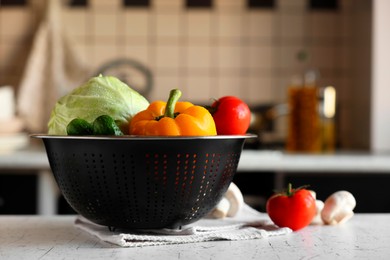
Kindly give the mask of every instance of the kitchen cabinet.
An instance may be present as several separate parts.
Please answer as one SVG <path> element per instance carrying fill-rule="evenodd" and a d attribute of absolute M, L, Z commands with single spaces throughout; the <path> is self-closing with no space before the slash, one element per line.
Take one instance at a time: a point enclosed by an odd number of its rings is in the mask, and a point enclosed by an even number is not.
<path fill-rule="evenodd" d="M 35 208 L 35 213 L 42 215 L 52 215 L 57 213 L 57 208 L 59 193 L 58 189 L 54 181 L 47 158 L 46 154 L 42 146 L 31 146 L 27 148 L 10 152 L 2 153 L 0 155 L 0 178 L 7 175 L 18 176 L 21 178 L 18 182 L 22 183 L 30 183 L 29 185 L 32 185 L 29 178 L 33 178 L 35 180 L 34 189 L 34 194 L 23 200 L 21 198 L 18 207 L 29 207 L 28 199 L 34 198 Z M 4 180 L 3 185 L 11 187 L 12 183 Z M 23 194 L 23 191 L 19 190 L 19 194 Z M 13 215 L 17 213 L 12 210 Z M 19 185 L 15 185 L 16 188 Z"/>
<path fill-rule="evenodd" d="M 46 173 L 43 173 L 33 171 L 9 172 L 0 171 L 0 214 L 14 215 L 29 214 L 27 215 L 36 214 L 44 215 L 63 214 L 75 214 L 75 212 L 66 201 L 56 188 L 55 184 L 51 188 L 51 176 L 49 176 L 50 172 Z M 39 176 L 42 174 L 45 176 Z"/>
<path fill-rule="evenodd" d="M 361 213 L 371 213 L 390 212 L 390 198 L 388 195 L 388 187 L 390 183 L 390 175 L 377 174 L 369 173 L 356 175 L 344 174 L 330 175 L 326 173 L 319 173 L 314 176 L 311 174 L 301 174 L 287 175 L 284 181 L 293 183 L 296 187 L 308 184 L 310 184 L 309 189 L 315 190 L 318 199 L 324 200 L 335 191 L 346 190 L 350 192 L 355 196 L 357 203 L 356 207 L 353 211 Z"/>
<path fill-rule="evenodd" d="M 332 193 L 338 190 L 345 189 L 353 193 L 357 199 L 357 205 L 356 210 L 360 212 L 390 212 L 390 198 L 386 195 L 387 185 L 390 181 L 390 154 L 386 153 L 381 154 L 349 152 L 341 152 L 334 154 L 317 154 L 313 155 L 303 154 L 288 154 L 277 151 L 244 150 L 241 156 L 237 174 L 234 180 L 247 197 L 249 203 L 263 212 L 266 198 L 270 196 L 274 189 L 283 189 L 290 180 L 296 186 L 309 183 L 318 194 L 318 198 L 323 200 Z M 64 214 L 73 213 L 61 196 L 52 176 L 47 158 L 43 147 L 30 147 L 30 148 L 0 155 L 0 179 L 9 174 L 32 180 L 22 182 L 31 183 L 35 188 L 35 196 L 27 193 L 28 189 L 18 191 L 18 194 L 29 194 L 28 199 L 34 198 L 34 203 L 23 200 L 20 205 L 35 205 L 37 214 L 43 215 Z M 4 184 L 10 190 L 7 196 L 13 196 L 20 180 L 13 184 L 11 180 Z M 30 174 L 20 174 L 26 172 Z"/>
<path fill-rule="evenodd" d="M 0 175 L 0 214 L 36 214 L 37 212 L 36 190 L 37 182 L 37 176 L 30 174 L 14 174 L 8 173 Z"/>
<path fill-rule="evenodd" d="M 390 182 L 390 155 L 386 153 L 346 152 L 341 152 L 333 154 L 290 154 L 277 151 L 258 151 L 248 150 L 243 152 L 238 169 L 239 173 L 235 176 L 235 181 L 244 192 L 249 195 L 254 207 L 259 210 L 264 211 L 265 207 L 266 199 L 271 195 L 273 190 L 282 190 L 290 182 L 296 187 L 304 185 L 310 185 L 310 188 L 316 191 L 318 199 L 324 200 L 335 191 L 342 190 L 348 190 L 356 197 L 357 205 L 354 212 L 390 212 L 390 199 L 387 194 L 388 186 Z"/>
<path fill-rule="evenodd" d="M 266 201 L 272 194 L 275 189 L 279 191 L 288 186 L 287 183 L 292 183 L 294 187 L 309 185 L 308 189 L 316 191 L 317 199 L 324 200 L 333 193 L 340 190 L 346 190 L 352 193 L 355 197 L 357 201 L 357 205 L 354 211 L 361 213 L 371 213 L 390 212 L 390 198 L 388 195 L 388 186 L 390 183 L 390 175 L 385 174 L 365 173 L 358 174 L 348 173 L 344 173 L 330 174 L 326 172 L 305 172 L 301 173 L 297 172 L 278 173 L 272 172 L 241 172 L 235 176 L 234 182 L 238 185 L 245 196 L 247 203 L 258 210 L 264 212 Z M 276 179 L 285 184 L 282 185 L 278 184 L 279 188 L 275 188 Z"/>

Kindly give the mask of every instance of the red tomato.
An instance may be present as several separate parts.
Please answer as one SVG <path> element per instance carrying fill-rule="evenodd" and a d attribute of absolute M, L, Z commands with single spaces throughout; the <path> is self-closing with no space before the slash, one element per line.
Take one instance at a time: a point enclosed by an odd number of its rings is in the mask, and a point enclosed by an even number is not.
<path fill-rule="evenodd" d="M 266 209 L 269 216 L 274 223 L 280 227 L 288 227 L 295 231 L 303 228 L 310 224 L 310 223 L 316 214 L 316 209 L 315 200 L 309 191 L 303 188 L 292 189 L 291 184 L 289 184 L 286 192 L 277 194 L 275 194 L 269 198 L 266 205 Z"/>
<path fill-rule="evenodd" d="M 247 104 L 240 99 L 236 97 L 232 96 L 226 96 L 217 100 L 212 104 L 211 109 L 212 113 L 216 126 L 218 135 L 240 135 L 245 134 L 249 127 L 251 117 L 251 113 L 249 108 Z"/>

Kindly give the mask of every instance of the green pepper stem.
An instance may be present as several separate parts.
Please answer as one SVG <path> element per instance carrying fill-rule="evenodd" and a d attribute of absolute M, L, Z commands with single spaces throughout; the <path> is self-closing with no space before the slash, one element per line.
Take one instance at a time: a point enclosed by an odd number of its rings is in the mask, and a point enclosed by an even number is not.
<path fill-rule="evenodd" d="M 177 101 L 179 100 L 182 94 L 182 92 L 178 89 L 173 89 L 172 91 L 171 89 L 169 96 L 166 106 L 164 116 L 167 117 L 174 118 L 174 112 Z"/>

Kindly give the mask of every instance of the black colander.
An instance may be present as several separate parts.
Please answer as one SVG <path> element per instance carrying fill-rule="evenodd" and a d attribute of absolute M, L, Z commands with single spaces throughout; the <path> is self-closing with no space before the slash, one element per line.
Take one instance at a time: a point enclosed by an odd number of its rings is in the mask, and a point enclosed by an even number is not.
<path fill-rule="evenodd" d="M 76 212 L 95 223 L 116 228 L 174 228 L 194 222 L 207 214 L 219 202 L 231 182 L 236 171 L 245 138 L 254 137 L 249 135 L 237 136 L 175 137 L 135 137 L 131 136 L 115 137 L 82 137 L 60 136 L 34 135 L 34 137 L 43 139 L 52 171 L 60 190 L 67 201 Z"/>

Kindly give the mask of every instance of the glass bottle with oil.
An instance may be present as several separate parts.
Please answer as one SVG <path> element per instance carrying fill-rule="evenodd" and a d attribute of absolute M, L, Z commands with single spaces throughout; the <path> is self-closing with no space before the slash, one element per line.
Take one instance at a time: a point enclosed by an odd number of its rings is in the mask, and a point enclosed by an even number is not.
<path fill-rule="evenodd" d="M 321 124 L 319 114 L 319 102 L 318 98 L 319 90 L 317 83 L 318 77 L 318 72 L 312 69 L 305 72 L 300 82 L 296 78 L 293 80 L 288 88 L 288 103 L 290 112 L 288 119 L 288 130 L 286 144 L 286 150 L 290 152 L 301 152 L 316 153 L 321 151 Z"/>

